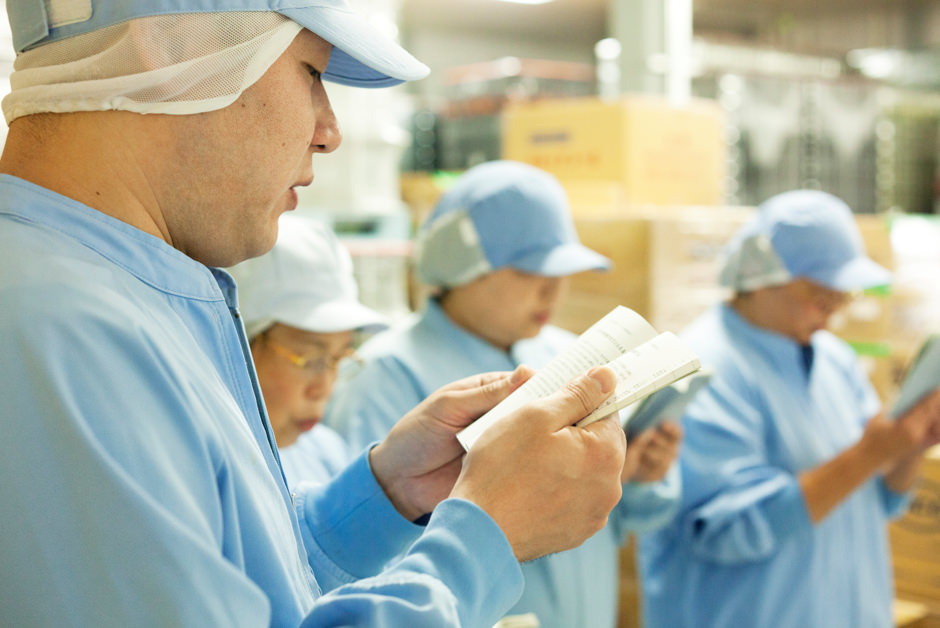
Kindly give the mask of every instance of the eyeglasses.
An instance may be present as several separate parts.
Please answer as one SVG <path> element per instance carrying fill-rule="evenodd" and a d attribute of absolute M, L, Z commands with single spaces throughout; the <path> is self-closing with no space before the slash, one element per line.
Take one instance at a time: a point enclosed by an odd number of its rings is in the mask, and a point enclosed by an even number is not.
<path fill-rule="evenodd" d="M 347 347 L 342 354 L 335 356 L 325 353 L 318 353 L 306 356 L 299 355 L 286 347 L 264 335 L 263 340 L 276 354 L 284 358 L 303 371 L 311 377 L 317 377 L 329 372 L 335 371 L 341 361 L 349 359 L 357 359 L 355 351 L 352 347 Z"/>

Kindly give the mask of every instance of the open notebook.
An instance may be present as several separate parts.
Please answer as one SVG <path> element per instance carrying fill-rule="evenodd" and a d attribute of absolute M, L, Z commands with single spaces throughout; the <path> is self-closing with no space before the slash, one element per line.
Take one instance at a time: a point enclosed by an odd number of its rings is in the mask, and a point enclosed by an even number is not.
<path fill-rule="evenodd" d="M 890 411 L 890 415 L 896 418 L 901 416 L 909 410 L 923 397 L 940 386 L 940 334 L 935 334 L 928 337 L 919 350 L 901 383 L 899 391 Z"/>
<path fill-rule="evenodd" d="M 528 402 L 548 395 L 564 386 L 569 380 L 595 366 L 608 365 L 617 376 L 617 386 L 612 396 L 593 412 L 579 421 L 576 425 L 584 426 L 615 412 L 698 370 L 701 366 L 698 357 L 672 332 L 658 333 L 642 316 L 624 306 L 618 306 L 583 333 L 572 345 L 553 359 L 527 382 L 457 435 L 459 441 L 468 451 L 479 436 L 494 423 Z"/>
<path fill-rule="evenodd" d="M 678 421 L 684 413 L 686 407 L 699 390 L 705 387 L 711 379 L 711 372 L 707 366 L 663 388 L 641 400 L 620 411 L 621 423 L 626 432 L 628 441 L 640 433 L 654 427 L 665 420 L 671 420 Z"/>

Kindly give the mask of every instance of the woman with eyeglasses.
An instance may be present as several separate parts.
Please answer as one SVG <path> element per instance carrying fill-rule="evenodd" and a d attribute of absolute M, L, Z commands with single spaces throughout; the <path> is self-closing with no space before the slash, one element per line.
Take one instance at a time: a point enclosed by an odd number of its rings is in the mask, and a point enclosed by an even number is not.
<path fill-rule="evenodd" d="M 333 388 L 339 363 L 354 356 L 356 334 L 376 332 L 386 327 L 384 316 L 360 304 L 350 256 L 328 226 L 312 218 L 287 213 L 280 218 L 279 235 L 274 248 L 263 256 L 245 261 L 230 269 L 239 289 L 239 307 L 250 342 L 251 352 L 286 477 L 291 486 L 300 481 L 323 481 L 341 471 L 349 461 L 349 451 L 343 439 L 330 428 L 319 424 Z"/>

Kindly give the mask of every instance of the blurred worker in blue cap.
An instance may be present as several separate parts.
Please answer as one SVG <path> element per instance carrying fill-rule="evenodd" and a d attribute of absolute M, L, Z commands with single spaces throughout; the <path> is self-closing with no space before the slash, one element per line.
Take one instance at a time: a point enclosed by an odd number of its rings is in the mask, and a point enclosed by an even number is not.
<path fill-rule="evenodd" d="M 272 250 L 261 256 L 247 260 L 229 269 L 238 287 L 240 309 L 271 426 L 275 436 L 285 477 L 290 488 L 304 481 L 323 482 L 336 475 L 349 464 L 351 457 L 345 442 L 337 433 L 321 422 L 341 361 L 355 358 L 356 334 L 372 334 L 388 327 L 384 316 L 360 303 L 351 257 L 328 225 L 313 218 L 294 214 L 283 214 L 279 221 L 278 238 Z"/>
<path fill-rule="evenodd" d="M 223 268 L 264 253 L 276 243 L 279 216 L 297 205 L 296 189 L 313 182 L 313 158 L 337 149 L 342 137 L 322 81 L 374 88 L 423 77 L 428 69 L 339 0 L 18 0 L 6 3 L 17 57 L 3 111 L 10 128 L 0 162 L 0 387 L 0 504 L 0 626 L 487 626 L 513 605 L 523 588 L 519 561 L 575 546 L 601 528 L 619 498 L 625 439 L 613 420 L 580 430 L 564 429 L 609 395 L 616 377 L 606 368 L 572 379 L 571 389 L 520 409 L 477 450 L 466 456 L 454 435 L 525 380 L 527 372 L 485 374 L 451 385 L 408 414 L 382 443 L 360 454 L 330 483 L 288 489 L 241 320 L 235 284 Z M 383 572 L 388 559 L 405 551 L 403 557 Z M 518 487 L 519 475 L 538 488 Z"/>
<path fill-rule="evenodd" d="M 421 281 L 437 289 L 421 311 L 394 329 L 371 338 L 360 350 L 360 361 L 342 374 L 325 419 L 357 449 L 382 438 L 396 422 L 402 410 L 413 406 L 443 384 L 485 370 L 510 370 L 522 364 L 538 369 L 574 341 L 575 335 L 548 323 L 563 297 L 567 277 L 580 272 L 607 270 L 609 260 L 579 243 L 564 190 L 554 176 L 527 164 L 499 160 L 470 168 L 441 198 L 417 235 L 417 272 Z M 679 487 L 676 457 L 682 432 L 676 423 L 667 422 L 629 442 L 623 476 L 623 496 L 605 528 L 580 547 L 523 564 L 525 591 L 511 611 L 513 615 L 535 614 L 542 627 L 614 626 L 617 620 L 619 549 L 630 533 L 649 530 L 667 521 L 678 503 Z"/>
<path fill-rule="evenodd" d="M 938 442 L 940 431 L 940 393 L 929 397 L 900 419 L 891 420 L 881 413 L 879 400 L 851 347 L 824 329 L 830 316 L 848 301 L 852 292 L 889 283 L 889 272 L 868 258 L 849 206 L 829 194 L 809 190 L 784 193 L 768 200 L 731 241 L 719 280 L 734 291 L 731 300 L 708 311 L 686 330 L 684 337 L 714 373 L 710 383 L 691 402 L 682 421 L 686 436 L 680 460 L 683 488 L 681 510 L 670 525 L 641 539 L 639 547 L 645 602 L 645 625 L 651 628 L 712 627 L 851 626 L 861 628 L 892 626 L 893 585 L 886 523 L 903 510 L 925 449 Z"/>

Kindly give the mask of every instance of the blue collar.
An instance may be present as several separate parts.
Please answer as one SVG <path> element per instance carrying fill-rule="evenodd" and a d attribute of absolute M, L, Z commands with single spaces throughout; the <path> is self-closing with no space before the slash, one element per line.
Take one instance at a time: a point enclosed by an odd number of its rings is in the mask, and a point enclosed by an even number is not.
<path fill-rule="evenodd" d="M 755 325 L 746 320 L 732 307 L 726 303 L 721 306 L 719 313 L 722 323 L 728 330 L 732 338 L 739 338 L 747 345 L 753 347 L 774 364 L 784 367 L 797 368 L 803 375 L 808 375 L 812 367 L 814 352 L 812 339 L 810 345 L 803 345 L 788 336 Z"/>
<path fill-rule="evenodd" d="M 11 175 L 0 174 L 0 188 L 6 188 L 0 196 L 0 214 L 8 214 L 22 221 L 40 225 L 70 237 L 157 289 L 181 297 L 209 301 L 218 301 L 226 297 L 234 298 L 233 282 L 225 271 L 216 272 L 187 256 L 167 243 L 128 224 L 62 195 Z M 220 284 L 228 294 L 220 293 Z"/>

